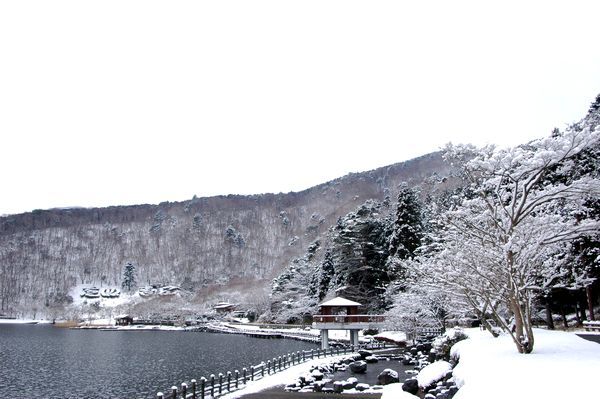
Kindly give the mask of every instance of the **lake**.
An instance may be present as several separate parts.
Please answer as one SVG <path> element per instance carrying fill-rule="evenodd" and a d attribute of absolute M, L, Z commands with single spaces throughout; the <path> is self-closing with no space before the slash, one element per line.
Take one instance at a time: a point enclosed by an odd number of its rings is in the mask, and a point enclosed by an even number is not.
<path fill-rule="evenodd" d="M 0 324 L 0 397 L 31 398 L 154 398 L 158 391 L 167 392 L 171 386 L 208 376 L 258 364 L 262 361 L 294 351 L 315 349 L 317 344 L 285 339 L 259 339 L 238 335 L 175 331 L 109 331 L 61 329 L 46 325 L 22 325 Z"/>

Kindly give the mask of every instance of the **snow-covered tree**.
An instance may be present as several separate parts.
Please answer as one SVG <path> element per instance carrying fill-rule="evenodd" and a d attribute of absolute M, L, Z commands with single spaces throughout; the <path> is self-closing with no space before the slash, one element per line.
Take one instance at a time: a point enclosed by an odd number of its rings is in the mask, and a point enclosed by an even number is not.
<path fill-rule="evenodd" d="M 442 290 L 433 289 L 425 285 L 423 286 L 414 286 L 405 292 L 399 292 L 394 296 L 393 307 L 386 312 L 386 322 L 388 328 L 405 332 L 413 340 L 416 338 L 418 329 L 424 327 L 436 327 L 445 329 L 447 321 L 451 316 L 461 316 L 462 314 L 457 311 L 462 307 L 456 307 L 449 296 Z"/>
<path fill-rule="evenodd" d="M 135 278 L 135 266 L 130 262 L 128 262 L 124 267 L 123 271 L 122 286 L 123 289 L 127 289 L 129 292 L 136 285 Z"/>
<path fill-rule="evenodd" d="M 396 218 L 394 222 L 393 232 L 390 241 L 389 250 L 390 256 L 395 256 L 401 259 L 406 259 L 414 256 L 416 249 L 420 246 L 422 233 L 422 214 L 421 205 L 416 192 L 405 183 L 400 186 L 396 211 Z"/>
<path fill-rule="evenodd" d="M 567 182 L 545 180 L 550 172 L 570 173 L 577 166 L 573 160 L 576 155 L 599 142 L 600 129 L 576 128 L 514 148 L 500 149 L 490 146 L 478 150 L 470 146 L 448 146 L 446 153 L 447 159 L 461 162 L 476 196 L 462 200 L 460 205 L 442 215 L 441 220 L 444 225 L 425 252 L 430 253 L 412 264 L 413 270 L 421 276 L 423 283 L 441 287 L 447 292 L 459 295 L 461 300 L 470 305 L 484 319 L 489 313 L 499 326 L 511 335 L 520 353 L 530 353 L 534 346 L 532 322 L 533 300 L 537 291 L 559 283 L 567 270 L 564 253 L 566 246 L 576 238 L 597 233 L 600 224 L 597 220 L 582 218 L 586 211 L 586 201 L 600 194 L 600 181 L 590 176 L 582 176 Z"/>

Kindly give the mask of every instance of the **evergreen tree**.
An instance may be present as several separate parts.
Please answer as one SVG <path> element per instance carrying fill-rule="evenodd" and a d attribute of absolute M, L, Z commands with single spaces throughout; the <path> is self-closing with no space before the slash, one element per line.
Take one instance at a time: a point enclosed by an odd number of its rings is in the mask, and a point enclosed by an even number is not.
<path fill-rule="evenodd" d="M 124 269 L 123 274 L 122 288 L 131 291 L 132 287 L 135 287 L 136 284 L 135 279 L 135 266 L 130 262 L 129 262 L 125 265 Z"/>
<path fill-rule="evenodd" d="M 390 239 L 389 252 L 391 256 L 395 256 L 401 259 L 406 259 L 414 257 L 415 251 L 420 245 L 423 231 L 422 222 L 422 208 L 416 192 L 405 183 L 403 183 L 400 188 L 393 233 Z"/>

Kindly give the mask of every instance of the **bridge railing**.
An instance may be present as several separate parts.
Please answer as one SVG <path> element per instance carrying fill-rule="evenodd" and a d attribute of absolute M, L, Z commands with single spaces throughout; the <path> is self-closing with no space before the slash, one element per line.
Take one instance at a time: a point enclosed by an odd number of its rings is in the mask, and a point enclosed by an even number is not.
<path fill-rule="evenodd" d="M 339 346 L 326 349 L 317 349 L 286 354 L 247 368 L 241 368 L 216 375 L 212 374 L 207 378 L 203 377 L 198 380 L 193 379 L 189 383 L 183 383 L 179 386 L 172 386 L 170 392 L 165 393 L 161 392 L 157 393 L 157 399 L 201 399 L 214 398 L 243 388 L 249 383 L 277 373 L 291 367 L 314 359 L 347 354 L 355 352 L 360 348 L 373 349 L 385 348 L 385 343 L 370 343 L 365 345 L 355 346 Z"/>
<path fill-rule="evenodd" d="M 385 316 L 379 315 L 313 315 L 313 322 L 318 323 L 341 323 L 345 324 L 358 323 L 381 323 L 385 321 Z"/>

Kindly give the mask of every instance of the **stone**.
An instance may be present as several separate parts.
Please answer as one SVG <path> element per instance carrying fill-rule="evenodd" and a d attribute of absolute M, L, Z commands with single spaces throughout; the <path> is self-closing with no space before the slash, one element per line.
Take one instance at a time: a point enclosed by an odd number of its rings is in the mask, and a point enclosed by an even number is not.
<path fill-rule="evenodd" d="M 370 356 L 373 356 L 373 353 L 367 350 L 362 349 L 358 351 L 358 353 L 361 357 L 362 361 L 363 360 Z"/>
<path fill-rule="evenodd" d="M 405 380 L 402 386 L 403 391 L 405 391 L 414 395 L 416 395 L 419 390 L 418 382 L 416 378 L 413 378 Z"/>
<path fill-rule="evenodd" d="M 354 377 L 351 377 L 346 380 L 346 381 L 354 385 L 352 386 L 355 387 L 358 383 L 358 379 Z"/>
<path fill-rule="evenodd" d="M 323 379 L 324 375 L 323 373 L 317 370 L 313 370 L 311 373 L 312 377 L 317 381 L 319 381 Z"/>
<path fill-rule="evenodd" d="M 454 396 L 458 391 L 460 389 L 455 385 L 451 385 L 448 389 L 449 398 L 450 397 Z"/>
<path fill-rule="evenodd" d="M 410 356 L 404 356 L 403 361 L 402 359 L 402 364 L 406 366 L 415 364 L 414 363 L 414 361 L 412 357 Z"/>
<path fill-rule="evenodd" d="M 363 383 L 358 383 L 355 387 L 356 390 L 359 391 L 364 391 L 369 389 L 370 388 L 369 384 Z"/>
<path fill-rule="evenodd" d="M 379 385 L 385 385 L 399 382 L 399 379 L 398 374 L 395 370 L 389 369 L 385 369 L 378 375 L 377 380 Z"/>
<path fill-rule="evenodd" d="M 355 387 L 356 383 L 353 384 L 353 383 L 346 380 L 347 381 L 343 381 L 343 389 L 346 390 L 351 389 Z"/>
<path fill-rule="evenodd" d="M 367 363 L 364 361 L 355 361 L 349 365 L 350 369 L 351 372 L 357 374 L 362 374 L 366 372 L 367 370 Z"/>
<path fill-rule="evenodd" d="M 342 393 L 344 389 L 344 382 L 342 381 L 335 381 L 333 384 L 333 392 L 338 393 Z"/>
<path fill-rule="evenodd" d="M 373 356 L 367 356 L 364 360 L 368 363 L 377 363 L 379 361 L 377 357 Z"/>
<path fill-rule="evenodd" d="M 315 392 L 322 392 L 323 388 L 325 384 L 321 382 L 316 382 L 312 385 Z"/>

